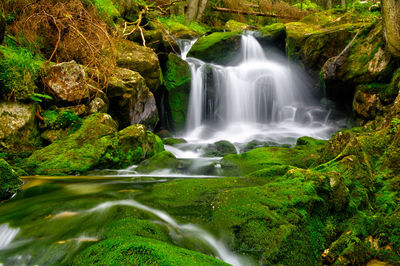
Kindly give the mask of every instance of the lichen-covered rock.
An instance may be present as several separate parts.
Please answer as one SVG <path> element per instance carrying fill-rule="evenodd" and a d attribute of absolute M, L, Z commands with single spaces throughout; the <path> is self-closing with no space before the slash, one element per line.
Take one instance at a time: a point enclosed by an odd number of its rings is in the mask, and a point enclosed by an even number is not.
<path fill-rule="evenodd" d="M 145 80 L 147 85 L 153 93 L 156 92 L 161 84 L 161 71 L 159 61 L 156 55 L 152 49 L 142 46 L 136 43 L 126 40 L 122 39 L 115 42 L 116 54 L 117 66 L 119 67 L 128 69 L 139 73 Z"/>
<path fill-rule="evenodd" d="M 171 53 L 168 55 L 168 59 L 164 76 L 164 84 L 168 92 L 168 100 L 169 108 L 171 112 L 172 121 L 173 125 L 173 129 L 177 131 L 184 128 L 187 115 L 187 110 L 189 103 L 190 89 L 191 75 L 189 66 L 187 62 L 183 60 L 179 57 Z"/>
<path fill-rule="evenodd" d="M 1 11 L 0 12 L 0 45 L 3 42 L 5 34 L 6 22 L 4 17 Z"/>
<path fill-rule="evenodd" d="M 149 131 L 147 131 L 144 125 L 135 124 L 137 125 L 132 125 L 118 132 L 119 138 L 119 142 L 121 153 L 121 160 L 120 165 L 125 167 L 139 162 L 143 159 L 148 158 L 163 151 L 164 149 L 163 143 L 161 139 L 156 135 Z"/>
<path fill-rule="evenodd" d="M 107 89 L 107 93 L 110 103 L 110 114 L 119 122 L 119 128 L 124 128 L 132 124 L 143 124 L 151 129 L 155 127 L 158 121 L 158 111 L 156 105 L 155 98 L 147 86 L 143 77 L 137 72 L 122 68 L 117 68 L 113 76 L 110 80 Z"/>
<path fill-rule="evenodd" d="M 21 180 L 18 175 L 10 166 L 4 159 L 0 159 L 0 201 L 2 200 L 6 200 L 19 191 L 22 186 L 23 182 Z"/>
<path fill-rule="evenodd" d="M 35 120 L 35 115 L 36 109 L 33 104 L 26 104 L 18 102 L 0 102 L 0 140 L 5 141 L 8 145 L 17 146 L 35 146 L 40 144 L 40 136 Z"/>
<path fill-rule="evenodd" d="M 110 115 L 98 113 L 89 116 L 83 120 L 82 126 L 75 132 L 67 137 L 33 153 L 30 157 L 24 160 L 21 164 L 21 168 L 33 174 L 51 175 L 68 174 L 78 174 L 93 169 L 98 166 L 101 159 L 106 154 L 107 150 L 116 148 L 118 144 L 116 137 L 117 129 L 117 125 L 112 119 Z"/>
<path fill-rule="evenodd" d="M 159 153 L 148 159 L 140 163 L 140 164 L 135 170 L 141 173 L 149 173 L 153 172 L 157 170 L 168 169 L 174 169 L 178 167 L 179 163 L 179 162 L 176 158 L 172 153 L 167 151 L 162 151 L 164 152 Z"/>
<path fill-rule="evenodd" d="M 47 73 L 45 79 L 45 83 L 55 95 L 59 99 L 66 102 L 71 103 L 81 102 L 79 101 L 86 100 L 89 96 L 89 87 L 85 79 L 85 72 L 83 68 L 74 61 L 70 61 L 54 65 L 48 68 Z"/>
<path fill-rule="evenodd" d="M 236 32 L 215 32 L 207 36 L 199 38 L 191 48 L 188 54 L 188 56 L 197 58 L 207 62 L 219 64 L 228 64 L 234 60 L 238 50 L 240 49 L 241 32 L 234 31 Z"/>

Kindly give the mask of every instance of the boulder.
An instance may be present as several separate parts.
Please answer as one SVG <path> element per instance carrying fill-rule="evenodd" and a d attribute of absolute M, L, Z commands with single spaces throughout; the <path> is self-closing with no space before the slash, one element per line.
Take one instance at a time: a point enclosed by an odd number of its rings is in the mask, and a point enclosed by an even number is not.
<path fill-rule="evenodd" d="M 102 98 L 98 97 L 96 97 L 91 101 L 89 105 L 89 109 L 88 113 L 91 114 L 100 112 L 101 113 L 107 113 L 108 109 L 108 106 Z"/>
<path fill-rule="evenodd" d="M 0 159 L 0 201 L 5 200 L 9 198 L 19 191 L 23 184 L 21 180 L 18 175 L 4 159 Z"/>
<path fill-rule="evenodd" d="M 191 75 L 189 66 L 187 62 L 183 60 L 179 57 L 172 53 L 168 54 L 168 59 L 164 76 L 164 84 L 168 92 L 168 99 L 169 109 L 171 113 L 173 128 L 176 131 L 184 129 L 186 119 L 187 115 L 187 110 L 189 103 L 190 90 L 191 82 Z"/>
<path fill-rule="evenodd" d="M 385 49 L 384 42 L 382 35 L 382 24 L 376 23 L 362 29 L 347 46 L 340 55 L 329 59 L 324 65 L 322 69 L 322 76 L 325 82 L 327 94 L 330 97 L 338 99 L 351 99 L 354 92 L 355 85 L 359 84 L 375 82 L 388 82 L 393 72 L 394 61 L 391 54 Z"/>
<path fill-rule="evenodd" d="M 6 22 L 4 17 L 1 11 L 0 12 L 0 45 L 3 42 L 5 34 Z"/>
<path fill-rule="evenodd" d="M 155 52 L 151 49 L 130 41 L 122 39 L 115 42 L 116 53 L 117 67 L 125 68 L 139 73 L 145 80 L 147 85 L 154 94 L 158 89 L 161 84 L 161 70 L 158 58 Z"/>
<path fill-rule="evenodd" d="M 141 173 L 149 173 L 153 172 L 157 170 L 168 169 L 173 169 L 177 168 L 179 164 L 179 160 L 177 160 L 175 156 L 170 152 L 166 151 L 162 151 L 164 152 L 159 153 L 148 159 L 140 163 L 140 164 L 135 170 Z"/>
<path fill-rule="evenodd" d="M 60 100 L 70 103 L 76 103 L 88 99 L 90 95 L 89 92 L 89 86 L 86 82 L 86 77 L 84 69 L 74 61 L 70 61 L 54 65 L 48 68 L 47 73 L 45 79 L 45 83 L 49 88 L 54 95 Z"/>
<path fill-rule="evenodd" d="M 0 140 L 5 142 L 9 145 L 26 146 L 35 146 L 40 144 L 40 137 L 35 120 L 35 113 L 36 109 L 33 104 L 26 104 L 18 102 L 0 102 Z"/>
<path fill-rule="evenodd" d="M 151 132 L 146 130 L 146 127 L 142 125 L 137 124 L 128 127 L 118 132 L 119 138 L 119 142 L 121 154 L 121 160 L 120 165 L 124 167 L 124 166 L 128 166 L 139 162 L 143 159 L 148 158 L 163 151 L 164 149 L 163 143 L 161 139 L 156 135 Z"/>
<path fill-rule="evenodd" d="M 286 28 L 285 24 L 281 23 L 276 23 L 274 24 L 268 25 L 261 28 L 257 34 L 255 35 L 261 44 L 270 46 L 272 45 L 276 46 L 282 50 L 283 51 L 285 51 L 286 38 L 287 36 Z"/>
<path fill-rule="evenodd" d="M 230 20 L 226 22 L 225 27 L 227 30 L 232 31 L 240 31 L 251 30 L 252 28 L 251 26 L 245 23 L 239 22 L 234 20 Z"/>
<path fill-rule="evenodd" d="M 107 89 L 107 93 L 110 103 L 110 114 L 119 122 L 119 128 L 124 128 L 132 124 L 143 124 L 151 129 L 155 127 L 158 121 L 158 111 L 156 105 L 155 98 L 148 88 L 144 79 L 139 73 L 128 69 L 120 68 L 116 68 L 114 75 L 110 80 Z"/>
<path fill-rule="evenodd" d="M 96 168 L 99 164 L 101 160 L 106 161 L 112 160 L 114 158 L 107 158 L 103 159 L 109 149 L 112 150 L 116 148 L 118 144 L 116 137 L 117 129 L 117 125 L 113 120 L 110 115 L 99 113 L 88 116 L 83 120 L 82 125 L 79 130 L 70 135 L 66 138 L 56 142 L 42 149 L 35 152 L 21 163 L 20 167 L 32 174 L 49 175 L 72 174 L 78 174 Z"/>
<path fill-rule="evenodd" d="M 353 99 L 353 109 L 356 114 L 361 117 L 365 119 L 369 119 L 374 118 L 380 113 L 383 111 L 383 107 L 379 98 L 378 94 L 370 93 L 362 91 L 362 87 L 359 86 L 357 89 Z"/>
<path fill-rule="evenodd" d="M 231 63 L 235 58 L 240 48 L 241 40 L 241 31 L 236 31 L 234 32 L 215 32 L 210 35 L 199 38 L 191 48 L 188 54 L 189 57 L 194 57 L 207 62 L 211 63 L 222 64 L 222 65 Z"/>
<path fill-rule="evenodd" d="M 184 139 L 180 138 L 167 138 L 163 139 L 164 146 L 165 145 L 167 145 L 174 146 L 178 144 L 186 143 L 188 142 Z"/>
<path fill-rule="evenodd" d="M 210 144 L 205 148 L 203 156 L 208 157 L 222 157 L 231 154 L 238 154 L 234 145 L 228 141 L 224 140 L 221 141 L 215 142 L 214 144 Z"/>
<path fill-rule="evenodd" d="M 68 130 L 64 129 L 46 129 L 41 135 L 42 139 L 51 143 L 53 143 L 58 140 L 60 140 L 68 136 Z"/>

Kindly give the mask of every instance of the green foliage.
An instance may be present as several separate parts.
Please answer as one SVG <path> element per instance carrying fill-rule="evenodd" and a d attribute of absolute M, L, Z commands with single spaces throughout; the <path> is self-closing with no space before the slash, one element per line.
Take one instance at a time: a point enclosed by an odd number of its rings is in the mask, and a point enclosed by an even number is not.
<path fill-rule="evenodd" d="M 160 22 L 168 29 L 174 31 L 182 30 L 183 31 L 190 30 L 202 35 L 209 31 L 210 27 L 204 24 L 202 24 L 196 21 L 188 21 L 184 15 L 176 16 L 178 15 L 171 15 L 173 16 L 163 17 L 159 17 Z"/>
<path fill-rule="evenodd" d="M 294 6 L 300 9 L 300 8 L 306 10 L 322 10 L 322 8 L 315 3 L 314 3 L 309 0 L 304 0 L 306 1 L 302 1 L 302 3 L 296 3 Z"/>
<path fill-rule="evenodd" d="M 112 0 L 81 0 L 86 4 L 87 4 L 95 6 L 103 20 L 107 22 L 108 24 L 112 24 L 115 19 L 119 17 L 120 17 L 120 13 L 115 5 Z"/>
<path fill-rule="evenodd" d="M 17 46 L 7 37 L 5 46 L 0 46 L 0 65 L 0 86 L 0 93 L 7 97 L 11 97 L 20 100 L 35 100 L 35 96 L 34 94 L 37 87 L 35 82 L 43 70 L 44 59 L 39 55 L 34 55 L 28 48 Z"/>
<path fill-rule="evenodd" d="M 46 94 L 33 93 L 33 95 L 31 97 L 32 100 L 39 103 L 42 102 L 43 99 L 51 100 L 54 99 L 50 96 Z"/>
<path fill-rule="evenodd" d="M 17 174 L 4 159 L 0 159 L 0 201 L 6 199 L 10 197 L 19 190 L 23 183 L 22 182 Z"/>
<path fill-rule="evenodd" d="M 51 129 L 64 129 L 69 128 L 70 133 L 74 132 L 80 128 L 82 124 L 82 119 L 75 114 L 75 113 L 71 111 L 67 111 L 49 110 L 44 113 L 43 118 L 44 116 L 44 121 L 46 126 Z"/>

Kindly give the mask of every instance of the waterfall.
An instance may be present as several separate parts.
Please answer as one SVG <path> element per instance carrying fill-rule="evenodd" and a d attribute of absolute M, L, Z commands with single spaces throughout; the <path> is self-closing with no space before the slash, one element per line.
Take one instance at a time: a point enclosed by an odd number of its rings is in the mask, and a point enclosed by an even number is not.
<path fill-rule="evenodd" d="M 307 84 L 300 78 L 302 74 L 295 70 L 287 62 L 270 59 L 265 53 L 263 48 L 251 33 L 242 35 L 239 64 L 232 66 L 224 66 L 207 63 L 195 58 L 187 57 L 188 52 L 195 41 L 181 40 L 179 42 L 182 51 L 181 58 L 188 62 L 191 70 L 191 91 L 189 99 L 188 114 L 186 122 L 186 133 L 184 137 L 190 140 L 216 141 L 223 139 L 233 142 L 249 141 L 260 138 L 278 143 L 293 143 L 295 139 L 304 135 L 325 139 L 338 128 L 330 123 L 328 118 L 330 111 L 320 106 L 317 100 L 313 98 Z"/>
<path fill-rule="evenodd" d="M 14 229 L 9 227 L 8 224 L 1 224 L 0 227 L 0 250 L 5 249 L 6 249 L 9 244 L 11 243 L 18 233 L 19 231 L 19 229 Z"/>

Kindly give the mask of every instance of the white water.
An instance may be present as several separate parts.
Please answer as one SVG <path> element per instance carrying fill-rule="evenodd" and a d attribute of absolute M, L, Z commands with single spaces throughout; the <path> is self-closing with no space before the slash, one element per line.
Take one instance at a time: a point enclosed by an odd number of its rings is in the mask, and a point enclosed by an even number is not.
<path fill-rule="evenodd" d="M 210 143 L 222 140 L 227 140 L 234 143 L 245 143 L 252 140 L 269 141 L 279 144 L 294 144 L 297 138 L 304 136 L 309 136 L 321 139 L 327 139 L 339 126 L 329 120 L 330 111 L 320 106 L 309 91 L 308 85 L 304 83 L 301 77 L 303 74 L 296 71 L 288 64 L 269 59 L 261 46 L 251 34 L 242 35 L 240 56 L 240 64 L 233 66 L 224 66 L 206 63 L 194 58 L 187 58 L 187 53 L 195 41 L 179 41 L 182 53 L 181 57 L 188 62 L 191 70 L 191 89 L 186 126 L 186 131 L 183 136 L 188 141 L 194 143 Z"/>
<path fill-rule="evenodd" d="M 191 224 L 180 224 L 165 212 L 149 207 L 131 199 L 127 200 L 110 201 L 102 203 L 90 209 L 82 212 L 85 213 L 90 213 L 105 210 L 115 206 L 128 206 L 136 208 L 150 213 L 156 216 L 168 225 L 170 229 L 175 230 L 174 235 L 181 235 L 187 237 L 194 238 L 201 242 L 205 244 L 213 251 L 215 256 L 221 260 L 232 265 L 238 266 L 243 265 L 249 265 L 252 263 L 244 257 L 233 253 L 222 241 L 216 239 L 209 233 L 203 229 L 195 225 Z"/>
<path fill-rule="evenodd" d="M 14 229 L 9 227 L 8 224 L 4 224 L 0 225 L 0 250 L 6 249 L 8 246 L 14 239 L 18 233 L 19 231 L 19 229 Z"/>

